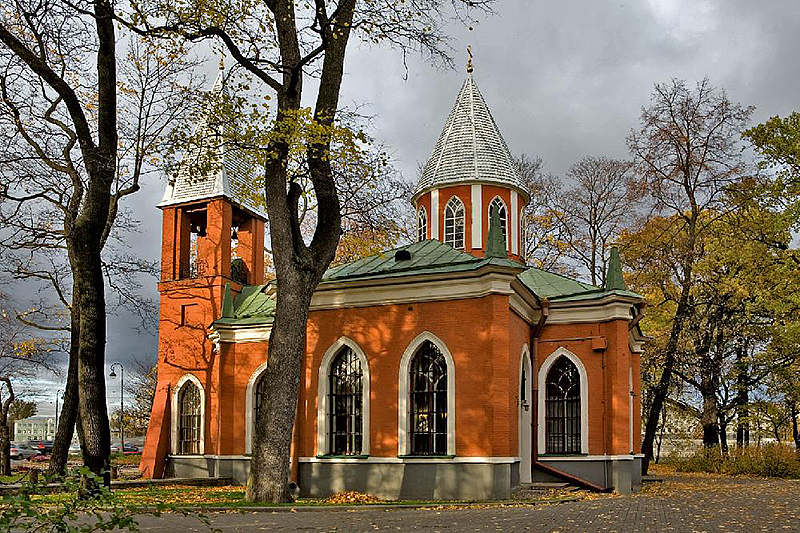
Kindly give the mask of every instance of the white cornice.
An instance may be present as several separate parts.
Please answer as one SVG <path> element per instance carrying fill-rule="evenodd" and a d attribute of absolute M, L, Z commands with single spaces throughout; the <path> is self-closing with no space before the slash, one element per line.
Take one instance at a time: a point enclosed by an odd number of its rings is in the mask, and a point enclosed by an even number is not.
<path fill-rule="evenodd" d="M 223 343 L 264 342 L 269 340 L 272 324 L 243 325 L 235 324 L 212 324 L 210 327 L 210 332 L 208 336 L 212 341 L 216 345 Z"/>
<path fill-rule="evenodd" d="M 310 311 L 319 310 L 434 301 L 459 299 L 476 298 L 492 294 L 512 295 L 516 292 L 511 286 L 518 273 L 517 269 L 502 267 L 492 265 L 470 272 L 459 272 L 442 275 L 425 275 L 346 282 L 330 282 L 319 285 L 312 298 Z"/>
<path fill-rule="evenodd" d="M 602 300 L 598 301 L 582 302 L 581 306 L 573 305 L 563 307 L 555 303 L 550 307 L 547 325 L 558 324 L 584 323 L 603 322 L 613 320 L 628 320 L 632 319 L 631 310 L 633 307 L 633 303 L 625 301 L 606 301 L 605 303 Z"/>

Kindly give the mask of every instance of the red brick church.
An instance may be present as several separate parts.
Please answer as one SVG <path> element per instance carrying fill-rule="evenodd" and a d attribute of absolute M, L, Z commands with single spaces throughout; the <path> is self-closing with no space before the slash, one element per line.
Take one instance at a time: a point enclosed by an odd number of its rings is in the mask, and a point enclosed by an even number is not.
<path fill-rule="evenodd" d="M 470 73 L 465 81 L 411 200 L 417 212 L 418 242 L 330 269 L 314 294 L 308 321 L 307 350 L 301 381 L 292 449 L 292 475 L 303 495 L 323 496 L 343 490 L 363 491 L 382 498 L 505 499 L 519 485 L 567 474 L 624 493 L 640 486 L 640 355 L 644 338 L 638 326 L 644 306 L 643 297 L 626 290 L 617 251 L 612 249 L 605 286 L 600 288 L 522 263 L 522 212 L 529 199 L 494 120 Z M 160 205 L 163 215 L 158 386 L 140 469 L 148 478 L 230 476 L 240 482 L 246 481 L 275 305 L 276 284 L 264 282 L 265 212 L 251 201 L 242 184 L 243 161 L 220 152 L 213 170 L 199 178 L 184 170 L 168 188 Z"/>

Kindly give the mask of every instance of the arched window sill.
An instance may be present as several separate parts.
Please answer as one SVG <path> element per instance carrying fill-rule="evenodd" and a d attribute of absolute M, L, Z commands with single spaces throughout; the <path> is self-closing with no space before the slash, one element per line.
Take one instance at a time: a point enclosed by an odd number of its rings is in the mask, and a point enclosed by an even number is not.
<path fill-rule="evenodd" d="M 328 454 L 323 455 L 317 455 L 316 458 L 319 459 L 369 459 L 370 455 L 351 455 L 343 454 L 345 455 Z"/>
<path fill-rule="evenodd" d="M 455 455 L 398 455 L 397 457 L 401 459 L 452 459 L 456 457 Z"/>

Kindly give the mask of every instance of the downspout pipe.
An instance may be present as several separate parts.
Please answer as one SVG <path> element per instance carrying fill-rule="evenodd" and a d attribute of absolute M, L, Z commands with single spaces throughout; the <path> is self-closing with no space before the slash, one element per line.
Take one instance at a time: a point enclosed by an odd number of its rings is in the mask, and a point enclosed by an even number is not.
<path fill-rule="evenodd" d="M 538 344 L 537 340 L 540 336 L 549 314 L 550 301 L 545 298 L 539 300 L 541 311 L 539 319 L 534 327 L 531 331 L 530 342 L 531 366 L 532 372 L 531 381 L 534 385 L 532 388 L 532 402 L 534 409 L 531 419 L 531 462 L 532 466 L 536 464 L 538 460 L 538 412 L 540 408 L 538 404 L 538 370 L 537 366 L 538 356 Z"/>

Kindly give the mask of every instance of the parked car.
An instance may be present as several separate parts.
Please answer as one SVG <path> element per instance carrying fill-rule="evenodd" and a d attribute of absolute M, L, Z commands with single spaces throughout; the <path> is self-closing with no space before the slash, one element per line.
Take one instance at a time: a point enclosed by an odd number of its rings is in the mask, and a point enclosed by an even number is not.
<path fill-rule="evenodd" d="M 120 452 L 128 454 L 131 453 L 139 453 L 139 448 L 136 446 L 126 442 L 123 449 L 119 442 L 116 442 L 111 445 L 111 453 L 120 453 Z"/>
<path fill-rule="evenodd" d="M 12 442 L 10 449 L 10 455 L 11 459 L 27 459 L 34 456 L 40 454 L 39 450 L 32 447 L 25 443 L 20 443 Z"/>
<path fill-rule="evenodd" d="M 47 440 L 30 440 L 26 443 L 43 455 L 48 455 L 51 453 L 53 446 L 53 441 Z"/>

